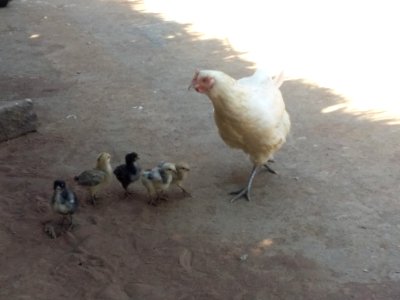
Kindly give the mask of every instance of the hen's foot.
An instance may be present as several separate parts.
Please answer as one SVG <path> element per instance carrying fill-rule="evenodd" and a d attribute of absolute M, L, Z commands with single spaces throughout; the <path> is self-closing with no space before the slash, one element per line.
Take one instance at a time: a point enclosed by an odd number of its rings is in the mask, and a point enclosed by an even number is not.
<path fill-rule="evenodd" d="M 231 195 L 237 195 L 229 201 L 232 203 L 237 200 L 243 197 L 244 198 L 248 201 L 251 201 L 251 199 L 249 191 L 247 187 L 240 189 L 240 190 L 229 193 Z"/>
<path fill-rule="evenodd" d="M 267 163 L 263 165 L 266 169 L 267 171 L 273 174 L 277 175 L 278 173 L 270 167 L 269 166 Z"/>

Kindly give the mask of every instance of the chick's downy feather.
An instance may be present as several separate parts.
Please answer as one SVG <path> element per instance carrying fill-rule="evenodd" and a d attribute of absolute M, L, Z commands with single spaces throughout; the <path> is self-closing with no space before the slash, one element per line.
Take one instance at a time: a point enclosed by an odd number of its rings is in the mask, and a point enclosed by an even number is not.
<path fill-rule="evenodd" d="M 75 179 L 79 184 L 79 185 L 91 187 L 94 186 L 101 184 L 105 180 L 107 176 L 106 172 L 102 171 L 103 170 L 91 169 L 93 170 L 88 170 L 84 171 L 78 176 L 75 177 Z"/>
<path fill-rule="evenodd" d="M 128 187 L 128 186 L 136 181 L 140 178 L 141 168 L 138 162 L 137 161 L 139 158 L 137 154 L 138 153 L 133 152 L 128 154 L 125 157 L 125 164 L 120 165 L 115 168 L 114 170 L 114 174 L 125 190 L 126 192 Z"/>
<path fill-rule="evenodd" d="M 79 204 L 78 198 L 74 192 L 67 187 L 64 180 L 55 180 L 53 183 L 53 194 L 50 201 L 50 204 L 53 211 L 63 216 L 61 225 L 64 226 L 65 219 L 69 219 L 68 226 L 68 230 L 73 228 L 73 214 L 77 211 Z M 57 236 L 56 230 L 53 224 L 47 224 L 45 227 L 45 231 L 50 234 L 52 238 L 58 237 Z"/>
<path fill-rule="evenodd" d="M 155 197 L 159 198 L 159 193 L 167 190 L 169 187 L 173 179 L 173 174 L 176 173 L 176 168 L 174 164 L 170 163 L 165 163 L 149 170 L 143 171 L 141 175 L 141 181 L 145 188 L 146 188 L 149 195 L 150 199 L 149 203 L 154 204 Z"/>
<path fill-rule="evenodd" d="M 86 170 L 77 176 L 74 177 L 74 180 L 80 185 L 88 188 L 90 193 L 91 198 L 93 205 L 95 202 L 96 194 L 99 190 L 108 185 L 111 179 L 112 172 L 112 168 L 110 163 L 111 155 L 105 152 L 101 152 L 98 157 L 95 168 L 90 170 Z"/>
<path fill-rule="evenodd" d="M 51 199 L 51 206 L 54 211 L 60 214 L 65 215 L 72 215 L 77 209 L 79 204 L 78 199 L 75 193 L 71 190 L 67 188 L 65 182 L 61 180 L 55 180 L 53 186 L 54 184 L 54 192 Z"/>
<path fill-rule="evenodd" d="M 186 179 L 188 176 L 190 169 L 189 165 L 187 163 L 183 162 L 180 162 L 175 164 L 176 169 L 176 173 L 173 173 L 173 178 L 171 184 L 171 185 L 175 185 L 180 188 L 185 195 L 191 196 L 190 192 L 189 192 L 183 187 L 183 183 Z"/>

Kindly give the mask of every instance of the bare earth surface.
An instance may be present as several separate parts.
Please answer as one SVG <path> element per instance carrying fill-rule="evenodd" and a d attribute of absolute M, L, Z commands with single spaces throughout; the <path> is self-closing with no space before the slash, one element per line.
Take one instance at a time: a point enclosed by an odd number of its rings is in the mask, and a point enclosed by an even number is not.
<path fill-rule="evenodd" d="M 0 10 L 0 97 L 4 100 L 32 98 L 41 123 L 38 132 L 0 144 L 0 299 L 150 299 L 236 299 L 400 299 L 399 146 L 398 139 L 400 127 L 382 122 L 373 122 L 339 111 L 321 115 L 322 108 L 346 101 L 330 91 L 301 81 L 285 81 L 282 90 L 292 120 L 293 130 L 287 143 L 277 155 L 273 167 L 280 175 L 262 172 L 256 177 L 251 202 L 241 201 L 231 204 L 227 193 L 238 188 L 247 178 L 252 166 L 243 153 L 227 148 L 218 136 L 212 117 L 212 107 L 207 98 L 186 90 L 196 67 L 223 70 L 237 78 L 251 74 L 252 64 L 235 59 L 235 53 L 217 40 L 199 40 L 187 33 L 184 26 L 133 10 L 124 1 L 27 1 L 13 0 L 8 8 Z M 115 180 L 100 196 L 99 206 L 93 207 L 86 203 L 87 192 L 73 185 L 72 177 L 85 169 L 94 167 L 97 154 L 103 151 L 111 152 L 113 167 L 122 162 L 126 152 L 137 151 L 143 168 L 152 167 L 162 160 L 187 161 L 193 169 L 185 186 L 193 193 L 193 198 L 184 198 L 178 189 L 172 187 L 169 200 L 156 207 L 147 206 L 145 189 L 138 183 L 132 186 L 133 196 L 125 197 L 122 188 Z M 56 239 L 50 239 L 43 231 L 42 221 L 59 218 L 52 214 L 47 203 L 52 193 L 52 181 L 57 178 L 66 179 L 83 203 L 75 218 L 80 226 Z"/>

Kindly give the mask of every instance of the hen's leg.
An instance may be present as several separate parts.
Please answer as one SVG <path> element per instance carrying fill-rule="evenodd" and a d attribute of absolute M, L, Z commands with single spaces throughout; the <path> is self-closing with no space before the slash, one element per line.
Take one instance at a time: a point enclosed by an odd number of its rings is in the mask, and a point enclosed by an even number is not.
<path fill-rule="evenodd" d="M 243 197 L 248 201 L 250 201 L 251 200 L 250 193 L 253 181 L 258 169 L 258 165 L 254 165 L 246 187 L 239 190 L 239 191 L 232 192 L 229 194 L 236 195 L 232 200 L 231 198 L 231 202 L 233 202 L 237 200 L 242 197 Z"/>

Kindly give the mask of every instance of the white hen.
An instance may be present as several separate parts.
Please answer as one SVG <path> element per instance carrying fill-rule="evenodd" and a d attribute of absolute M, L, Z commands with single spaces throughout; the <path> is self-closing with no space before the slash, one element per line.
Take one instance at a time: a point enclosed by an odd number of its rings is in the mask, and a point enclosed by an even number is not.
<path fill-rule="evenodd" d="M 274 172 L 267 166 L 267 162 L 273 158 L 273 154 L 280 149 L 285 142 L 290 129 L 290 120 L 279 88 L 283 82 L 283 73 L 273 79 L 265 72 L 261 70 L 256 71 L 252 76 L 236 80 L 223 72 L 211 70 L 196 71 L 190 86 L 200 93 L 206 94 L 212 102 L 214 109 L 214 118 L 221 137 L 231 148 L 239 148 L 248 154 L 253 164 L 253 168 L 246 187 L 232 193 L 237 195 L 231 201 L 244 197 L 249 201 L 252 183 L 259 167 L 264 165 L 269 171 Z"/>

